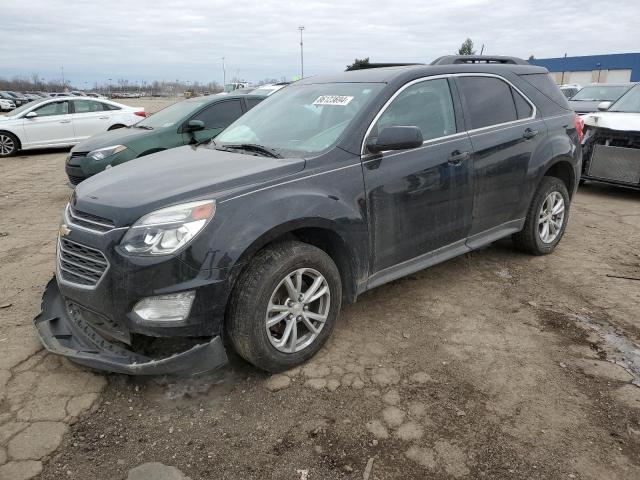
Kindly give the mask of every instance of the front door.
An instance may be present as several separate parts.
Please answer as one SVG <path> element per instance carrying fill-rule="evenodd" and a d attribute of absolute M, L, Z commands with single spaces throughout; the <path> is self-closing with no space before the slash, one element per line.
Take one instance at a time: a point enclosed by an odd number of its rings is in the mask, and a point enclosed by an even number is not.
<path fill-rule="evenodd" d="M 517 221 L 521 203 L 521 199 L 532 154 L 546 135 L 546 127 L 542 118 L 536 118 L 534 105 L 502 78 L 491 76 L 469 76 L 457 76 L 456 81 L 460 91 L 470 138 L 473 145 L 473 156 L 472 161 L 475 190 L 471 235 L 478 234 L 496 228 L 508 227 L 507 223 Z"/>
<path fill-rule="evenodd" d="M 456 116 L 449 81 L 445 77 L 406 85 L 379 117 L 372 129 L 369 138 L 389 126 L 416 126 L 420 128 L 425 142 L 422 147 L 408 150 L 384 152 L 376 155 L 366 154 L 363 158 L 363 170 L 368 204 L 372 259 L 370 270 L 374 275 L 404 262 L 464 240 L 470 229 L 473 194 L 470 139 L 456 125 Z"/>
<path fill-rule="evenodd" d="M 69 100 L 62 100 L 48 103 L 33 110 L 38 115 L 31 118 L 23 118 L 23 124 L 27 142 L 25 146 L 33 147 L 42 146 L 70 145 L 75 143 L 75 135 L 71 117 Z"/>

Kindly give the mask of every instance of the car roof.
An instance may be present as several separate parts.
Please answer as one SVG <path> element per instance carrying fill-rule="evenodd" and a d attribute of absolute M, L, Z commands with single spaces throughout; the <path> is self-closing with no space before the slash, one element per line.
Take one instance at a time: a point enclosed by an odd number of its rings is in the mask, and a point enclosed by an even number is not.
<path fill-rule="evenodd" d="M 478 73 L 503 74 L 510 72 L 521 74 L 548 73 L 547 68 L 530 65 L 516 64 L 505 64 L 479 63 L 476 64 L 417 65 L 400 66 L 376 68 L 348 71 L 337 74 L 310 77 L 297 81 L 300 84 L 354 82 L 379 83 L 387 83 L 400 77 L 424 77 L 443 74 L 464 73 Z"/>
<path fill-rule="evenodd" d="M 212 101 L 225 100 L 239 98 L 267 98 L 267 96 L 260 95 L 242 94 L 236 94 L 230 93 L 232 94 L 218 95 L 220 94 L 208 95 L 204 96 L 192 97 L 188 99 L 183 100 L 183 102 L 187 102 L 194 103 L 205 101 Z"/>

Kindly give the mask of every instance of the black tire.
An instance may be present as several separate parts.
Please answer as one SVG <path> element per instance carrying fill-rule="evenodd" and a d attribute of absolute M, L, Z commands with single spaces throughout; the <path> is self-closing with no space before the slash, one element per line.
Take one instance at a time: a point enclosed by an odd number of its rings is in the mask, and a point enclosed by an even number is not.
<path fill-rule="evenodd" d="M 14 155 L 19 149 L 19 141 L 16 136 L 8 132 L 0 132 L 0 158 L 8 157 Z"/>
<path fill-rule="evenodd" d="M 548 176 L 543 178 L 534 195 L 527 214 L 523 230 L 513 235 L 512 238 L 516 246 L 520 249 L 533 255 L 545 255 L 551 253 L 560 241 L 565 231 L 569 216 L 570 204 L 569 195 L 566 186 L 563 181 L 555 177 Z M 558 193 L 562 196 L 564 203 L 564 215 L 561 226 L 556 237 L 551 241 L 546 243 L 542 240 L 539 228 L 539 217 L 543 202 L 554 192 Z"/>
<path fill-rule="evenodd" d="M 340 274 L 331 257 L 321 250 L 311 245 L 296 241 L 287 241 L 269 246 L 257 253 L 236 283 L 230 299 L 226 322 L 228 338 L 239 355 L 258 368 L 271 372 L 278 372 L 287 370 L 303 363 L 313 356 L 319 350 L 330 335 L 334 327 L 341 307 L 342 287 Z M 274 291 L 287 275 L 300 268 L 310 268 L 320 273 L 326 281 L 329 288 L 330 296 L 328 315 L 323 327 L 311 344 L 294 353 L 285 353 L 277 349 L 271 342 L 267 333 L 266 323 L 267 307 Z"/>
<path fill-rule="evenodd" d="M 121 124 L 120 124 L 116 124 L 111 126 L 108 128 L 108 131 L 116 130 L 117 129 L 123 128 L 126 126 Z"/>

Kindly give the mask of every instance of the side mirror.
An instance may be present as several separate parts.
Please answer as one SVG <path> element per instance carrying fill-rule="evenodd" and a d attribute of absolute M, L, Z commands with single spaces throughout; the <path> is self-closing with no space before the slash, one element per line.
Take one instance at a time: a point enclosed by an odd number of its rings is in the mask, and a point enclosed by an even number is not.
<path fill-rule="evenodd" d="M 606 111 L 609 109 L 613 102 L 609 101 L 604 101 L 599 103 L 597 108 L 598 108 L 599 111 Z"/>
<path fill-rule="evenodd" d="M 203 121 L 197 120 L 189 120 L 186 127 L 186 131 L 190 132 L 194 132 L 203 130 L 205 129 L 205 125 Z"/>
<path fill-rule="evenodd" d="M 382 130 L 377 137 L 372 137 L 367 143 L 367 148 L 369 152 L 374 153 L 390 150 L 401 150 L 415 148 L 419 147 L 423 145 L 423 138 L 422 133 L 419 127 L 411 126 L 397 126 L 393 127 L 387 127 Z"/>
<path fill-rule="evenodd" d="M 29 112 L 25 115 L 25 118 L 34 118 L 38 116 L 37 112 L 33 111 Z"/>

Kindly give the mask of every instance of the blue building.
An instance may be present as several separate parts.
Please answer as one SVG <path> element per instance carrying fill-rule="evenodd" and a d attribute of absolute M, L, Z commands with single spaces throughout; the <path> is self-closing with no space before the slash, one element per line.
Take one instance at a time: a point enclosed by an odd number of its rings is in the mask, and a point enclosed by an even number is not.
<path fill-rule="evenodd" d="M 594 55 L 590 56 L 566 57 L 530 60 L 531 64 L 542 66 L 548 69 L 558 84 L 577 83 L 581 85 L 592 83 L 640 82 L 640 53 L 624 53 L 622 54 Z"/>

